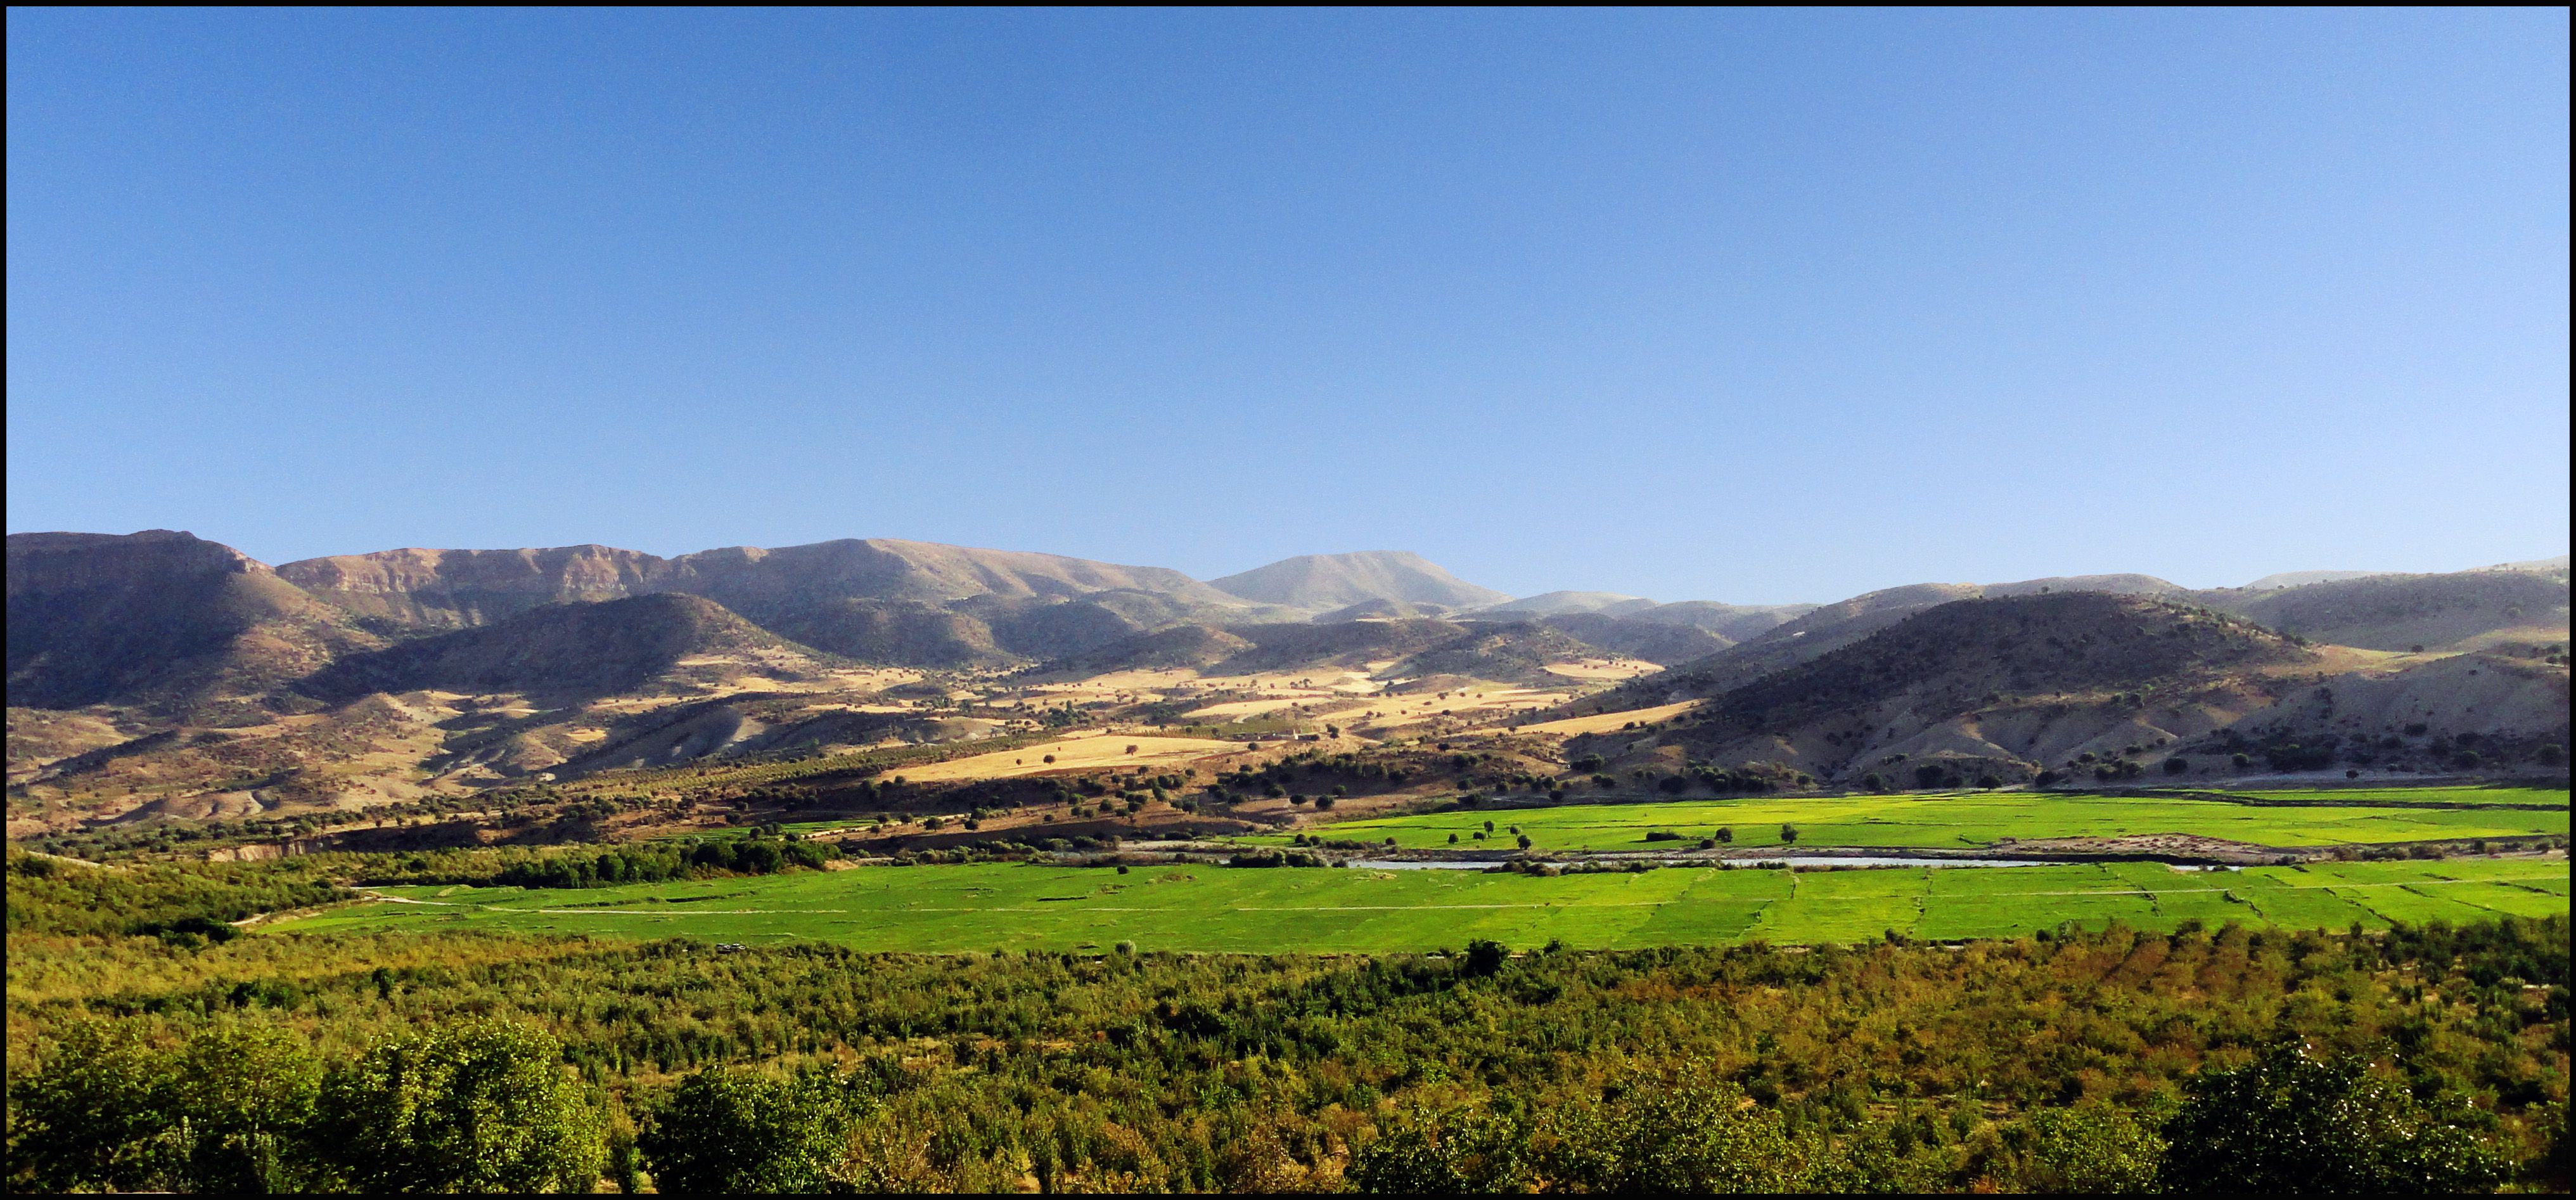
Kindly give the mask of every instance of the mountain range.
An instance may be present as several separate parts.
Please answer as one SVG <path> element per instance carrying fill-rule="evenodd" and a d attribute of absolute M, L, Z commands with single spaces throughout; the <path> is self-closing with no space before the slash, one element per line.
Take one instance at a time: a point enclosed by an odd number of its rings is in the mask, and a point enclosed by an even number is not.
<path fill-rule="evenodd" d="M 1964 771 L 2023 773 L 2111 738 L 2123 747 L 2207 737 L 2255 717 L 2298 725 L 2277 680 L 2344 675 L 2389 711 L 2527 676 L 2522 692 L 2485 701 L 2544 735 L 2565 725 L 2565 675 L 2524 670 L 2537 658 L 2562 663 L 2570 616 L 2566 558 L 2444 574 L 2291 573 L 2231 589 L 2189 589 L 2144 574 L 1906 585 L 1826 604 L 1738 605 L 1573 590 L 1515 599 L 1403 551 L 1306 555 L 1205 582 L 1167 569 L 887 539 L 711 550 L 669 558 L 597 545 L 519 550 L 403 549 L 269 565 L 185 532 L 14 534 L 6 542 L 11 823 L 59 818 L 128 772 L 231 796 L 388 796 L 547 771 L 668 762 L 746 748 L 983 736 L 1001 724 L 915 714 L 899 692 L 939 677 L 1071 681 L 1153 671 L 1217 680 L 1309 671 L 1391 696 L 1481 686 L 1519 689 L 1567 718 L 1691 705 L 1688 717 L 1650 738 L 1582 735 L 1623 752 L 1778 766 L 1829 779 L 1931 755 Z M 2175 708 L 2127 712 L 2105 697 L 2142 694 Z"/>

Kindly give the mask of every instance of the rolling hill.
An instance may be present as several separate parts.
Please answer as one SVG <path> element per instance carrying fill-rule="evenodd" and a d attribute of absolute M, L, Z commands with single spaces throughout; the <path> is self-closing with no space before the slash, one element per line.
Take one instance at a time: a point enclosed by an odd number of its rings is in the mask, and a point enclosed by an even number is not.
<path fill-rule="evenodd" d="M 237 709 L 281 684 L 309 674 L 340 655 L 379 648 L 381 641 L 237 550 L 181 532 L 154 530 L 128 535 L 57 533 L 11 534 L 7 539 L 7 692 L 10 706 L 63 710 L 98 704 L 140 705 L 174 719 L 217 720 L 216 709 Z"/>
<path fill-rule="evenodd" d="M 2278 699 L 2271 682 L 2283 669 L 2322 663 L 2319 654 L 2241 618 L 2148 598 L 2088 591 L 1955 601 L 1910 614 L 1850 644 L 1721 693 L 1662 737 L 1697 758 L 1725 765 L 1774 763 L 1837 781 L 1902 762 L 1944 761 L 2011 779 L 2103 745 L 2152 747 L 2206 734 Z"/>
<path fill-rule="evenodd" d="M 1054 555 L 969 548 L 891 539 L 847 539 L 782 548 L 730 547 L 668 558 L 602 546 L 496 551 L 411 549 L 303 560 L 279 567 L 279 576 L 353 615 L 396 629 L 447 629 L 489 624 L 549 603 L 610 600 L 672 591 L 707 597 L 757 623 L 827 628 L 848 621 L 849 601 L 946 606 L 968 601 L 1041 602 L 1114 594 L 1148 597 L 1176 613 L 1251 613 L 1247 602 L 1165 568 L 1122 566 Z"/>
<path fill-rule="evenodd" d="M 820 676 L 841 663 L 751 624 L 711 600 L 683 594 L 657 594 L 601 602 L 548 604 L 492 625 L 474 627 L 340 659 L 298 684 L 299 689 L 324 700 L 345 701 L 376 692 L 396 693 L 431 689 L 470 693 L 519 693 L 547 697 L 591 697 L 661 691 L 682 679 L 702 685 L 749 677 L 796 680 Z"/>
<path fill-rule="evenodd" d="M 1659 623 L 1596 613 L 1578 613 L 1544 618 L 1537 623 L 1600 650 L 1665 666 L 1702 659 L 1729 647 L 1730 640 L 1695 625 Z"/>
<path fill-rule="evenodd" d="M 1457 677 L 1543 687 L 1564 684 L 1564 679 L 1547 670 L 1548 664 L 1599 656 L 1602 650 L 1541 622 L 1466 622 L 1458 635 L 1414 653 L 1378 674 L 1387 678 Z"/>
<path fill-rule="evenodd" d="M 1042 709 L 1113 723 L 1142 703 L 1200 701 L 1178 682 L 1091 677 L 1141 669 L 1271 676 L 1225 701 L 1227 719 L 1295 722 L 1301 708 L 1366 705 L 1347 680 L 1279 678 L 1363 670 L 1403 694 L 1489 680 L 1578 697 L 1558 712 L 1618 725 L 1617 712 L 1657 708 L 1646 729 L 1584 735 L 1579 747 L 1645 763 L 1760 763 L 1833 781 L 1920 767 L 2013 779 L 2090 753 L 2105 762 L 2165 747 L 2283 757 L 2385 753 L 2415 769 L 2449 762 L 2472 744 L 2501 762 L 2538 763 L 2566 740 L 2568 581 L 2563 562 L 2437 575 L 2383 575 L 2197 593 L 2143 574 L 1896 587 L 1828 605 L 1664 604 L 1606 593 L 1555 593 L 1512 603 L 1406 553 L 1307 556 L 1204 585 L 1170 570 L 878 539 L 661 557 L 596 545 L 510 551 L 400 550 L 268 566 L 190 533 L 20 534 L 7 542 L 11 828 L 357 808 L 616 767 L 664 767 L 710 756 L 807 752 L 1034 732 Z M 1411 706 L 1401 721 L 1469 735 L 1510 709 Z M 1698 703 L 1679 725 L 1666 704 Z"/>
<path fill-rule="evenodd" d="M 2456 646 L 2492 635 L 2513 634 L 2530 643 L 2565 642 L 2570 624 L 2570 588 L 2567 574 L 2512 570 L 2485 570 L 2431 575 L 2377 575 L 2273 589 L 2211 595 L 2204 602 L 2243 615 L 2270 628 L 2324 642 L 2382 650 Z"/>
<path fill-rule="evenodd" d="M 1398 660 L 1453 640 L 1468 632 L 1468 626 L 1446 620 L 1412 619 L 1356 621 L 1332 624 L 1270 623 L 1230 627 L 1228 632 L 1251 643 L 1252 647 L 1216 665 L 1216 671 L 1232 674 L 1332 666 L 1359 668 L 1372 663 Z"/>
<path fill-rule="evenodd" d="M 1652 599 L 1608 592 L 1560 590 L 1489 605 L 1477 610 L 1479 615 L 1505 620 L 1589 613 L 1618 616 L 1659 607 Z"/>
<path fill-rule="evenodd" d="M 1414 553 L 1403 551 L 1365 551 L 1348 553 L 1297 556 L 1212 581 L 1210 586 L 1241 599 L 1319 612 L 1375 600 L 1436 604 L 1457 608 L 1479 607 L 1509 601 L 1511 596 L 1463 581 Z"/>

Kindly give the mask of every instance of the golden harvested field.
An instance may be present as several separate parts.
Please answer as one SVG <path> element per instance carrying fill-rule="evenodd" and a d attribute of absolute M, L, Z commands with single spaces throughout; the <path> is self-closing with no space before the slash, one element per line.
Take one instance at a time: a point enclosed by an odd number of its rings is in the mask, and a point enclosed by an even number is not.
<path fill-rule="evenodd" d="M 1231 701 L 1201 707 L 1184 714 L 1188 719 L 1205 721 L 1234 719 L 1282 710 L 1310 699 L 1321 700 L 1322 696 L 1283 696 L 1254 700 Z"/>
<path fill-rule="evenodd" d="M 1660 722 L 1690 711 L 1705 701 L 1694 700 L 1650 708 L 1601 714 L 1542 723 L 1524 727 L 1525 732 L 1543 733 L 1570 736 L 1611 731 L 1630 723 L 1645 724 Z"/>
<path fill-rule="evenodd" d="M 1445 714 L 1454 717 L 1484 716 L 1552 707 L 1571 698 L 1571 693 L 1494 685 L 1466 689 L 1443 698 L 1436 695 L 1380 698 L 1344 714 L 1358 720 L 1357 712 L 1374 711 L 1377 715 L 1366 719 L 1372 727 L 1389 727 L 1422 722 Z"/>
<path fill-rule="evenodd" d="M 1622 681 L 1658 672 L 1664 668 L 1654 664 L 1640 661 L 1620 659 L 1554 663 L 1546 665 L 1547 672 L 1573 679 L 1587 681 Z"/>
<path fill-rule="evenodd" d="M 1240 743 L 1210 739 L 1130 735 L 1092 735 L 888 772 L 916 782 L 1000 778 L 1041 774 L 1050 771 L 1110 765 L 1182 765 L 1207 757 L 1240 752 L 1246 748 Z"/>

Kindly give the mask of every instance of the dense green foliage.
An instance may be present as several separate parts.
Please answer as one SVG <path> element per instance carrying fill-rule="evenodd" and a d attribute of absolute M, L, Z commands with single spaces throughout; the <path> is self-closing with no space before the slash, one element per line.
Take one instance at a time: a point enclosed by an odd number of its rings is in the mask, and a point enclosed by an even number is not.
<path fill-rule="evenodd" d="M 560 1070 L 560 1051 L 553 1037 L 522 1025 L 470 1020 L 383 1042 L 329 1075 L 315 1113 L 318 1146 L 356 1190 L 372 1192 L 500 1191 L 588 1191 L 600 1172 L 604 1146 L 602 1122 L 577 1083 Z"/>
<path fill-rule="evenodd" d="M 22 852 L 12 847 L 6 856 L 8 933 L 155 934 L 183 943 L 227 940 L 238 932 L 231 923 L 251 916 L 346 900 L 352 895 L 316 865 L 303 863 L 175 864 L 108 867 Z"/>
<path fill-rule="evenodd" d="M 2568 1058 L 2567 924 L 2561 918 L 2356 935 L 2189 928 L 2162 937 L 2127 929 L 1966 945 L 1700 949 L 1332 958 L 1144 954 L 864 955 L 814 943 L 725 953 L 701 943 L 425 934 L 269 936 L 180 953 L 155 939 L 27 936 L 10 943 L 11 1178 L 20 1186 L 191 1186 L 223 1167 L 299 1186 L 360 1182 L 341 1147 L 367 1146 L 378 1188 L 439 1178 L 524 1188 L 609 1169 L 622 1143 L 664 1184 L 831 1179 L 848 1186 L 966 1189 L 1234 1188 L 2010 1188 L 2235 1187 L 2297 1168 L 2226 1122 L 2194 1121 L 2239 1093 L 2361 1097 L 2395 1115 L 2358 1126 L 2379 1163 L 2431 1113 L 2457 1127 L 2465 1160 L 2561 1188 Z M 320 1062 L 258 1073 L 286 1083 L 242 1101 L 182 1100 L 171 1086 L 203 1039 L 257 1035 L 281 1062 Z M 2417 1107 L 2374 1085 L 2334 1092 L 2260 1073 L 2284 1040 L 2300 1040 L 2344 1079 L 2395 1081 Z M 321 1136 L 282 1137 L 258 1113 L 293 1112 L 308 1079 Z M 510 1137 L 474 1142 L 453 1111 L 509 1113 Z M 101 1133 L 70 1137 L 59 1112 L 95 1112 Z M 169 1097 L 118 1107 L 81 1097 Z M 2315 1119 L 2288 1102 L 2280 1127 Z"/>
<path fill-rule="evenodd" d="M 377 1192 L 504 1191 L 589 1191 L 598 1174 L 602 1140 L 597 1107 L 563 1068 L 556 1039 L 531 1027 L 470 1019 L 384 1040 L 355 1059 L 328 1068 L 305 1040 L 279 1025 L 223 1021 L 200 1026 L 175 1048 L 149 1045 L 133 1023 L 84 1022 L 67 1028 L 45 1072 L 13 1077 L 10 1093 L 11 1182 L 33 1188 L 210 1191 L 353 1190 Z"/>
<path fill-rule="evenodd" d="M 569 852 L 504 862 L 486 878 L 470 878 L 461 873 L 444 881 L 481 883 L 538 888 L 588 888 L 723 875 L 766 875 L 788 870 L 818 868 L 839 853 L 827 843 L 755 836 L 746 838 L 705 838 L 689 844 L 649 844 L 622 846 L 595 852 Z"/>
<path fill-rule="evenodd" d="M 1017 864 L 803 871 L 798 842 L 770 829 L 706 840 L 100 867 L 13 852 L 8 858 L 8 1179 L 19 1190 L 889 1190 L 1835 1191 L 2458 1190 L 2565 1187 L 2569 1036 L 2566 866 L 2557 856 L 2336 863 L 2193 874 L 2143 862 L 1981 870 L 1653 870 L 1583 874 L 1137 866 L 1115 870 Z M 359 882 L 415 902 L 340 906 L 237 936 L 233 922 L 342 899 Z M 1470 833 L 1550 835 L 1545 809 L 1476 814 Z M 2242 807 L 2332 821 L 2345 806 L 2289 796 Z M 2439 821 L 2557 812 L 2417 807 Z M 1250 861 L 1323 861 L 1313 836 Z M 1835 823 L 1811 806 L 1797 810 L 1803 846 Z M 1386 952 L 1374 958 L 1276 953 L 1285 947 Z"/>
<path fill-rule="evenodd" d="M 2323 1060 L 2297 1042 L 2283 1042 L 2245 1066 L 2206 1073 L 2196 1080 L 2191 1100 L 2166 1130 L 2174 1145 L 2163 1165 L 2164 1180 L 2174 1188 L 2188 1188 L 2198 1181 L 2223 1178 L 2255 1193 L 2370 1194 L 2396 1192 L 2464 1192 L 2490 1190 L 2512 1176 L 2512 1164 L 2476 1133 L 2484 1116 L 2450 1093 L 2437 1093 L 2429 1103 L 2415 1097 L 2403 1078 L 2376 1072 L 2358 1055 Z"/>
<path fill-rule="evenodd" d="M 652 1114 L 650 1125 L 638 1142 L 662 1191 L 692 1194 L 826 1191 L 845 1154 L 849 1129 L 871 1107 L 872 1093 L 857 1080 L 810 1068 L 786 1079 L 750 1070 L 711 1068 L 686 1076 Z"/>

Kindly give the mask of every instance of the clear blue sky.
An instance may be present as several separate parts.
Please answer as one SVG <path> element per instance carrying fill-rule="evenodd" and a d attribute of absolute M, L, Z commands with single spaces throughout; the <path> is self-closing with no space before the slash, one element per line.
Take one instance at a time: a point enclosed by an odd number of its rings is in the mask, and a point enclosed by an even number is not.
<path fill-rule="evenodd" d="M 8 529 L 187 528 L 270 561 L 401 546 L 619 545 L 661 553 L 875 535 L 1049 551 L 1219 575 L 1295 553 L 1406 547 L 1505 591 L 1598 588 L 1672 599 L 1822 600 L 1899 583 L 2137 570 L 2205 586 L 2298 568 L 2449 569 L 2564 552 L 2569 542 L 2569 24 L 2566 12 L 2026 13 L 224 13 L 12 10 L 8 17 Z"/>

